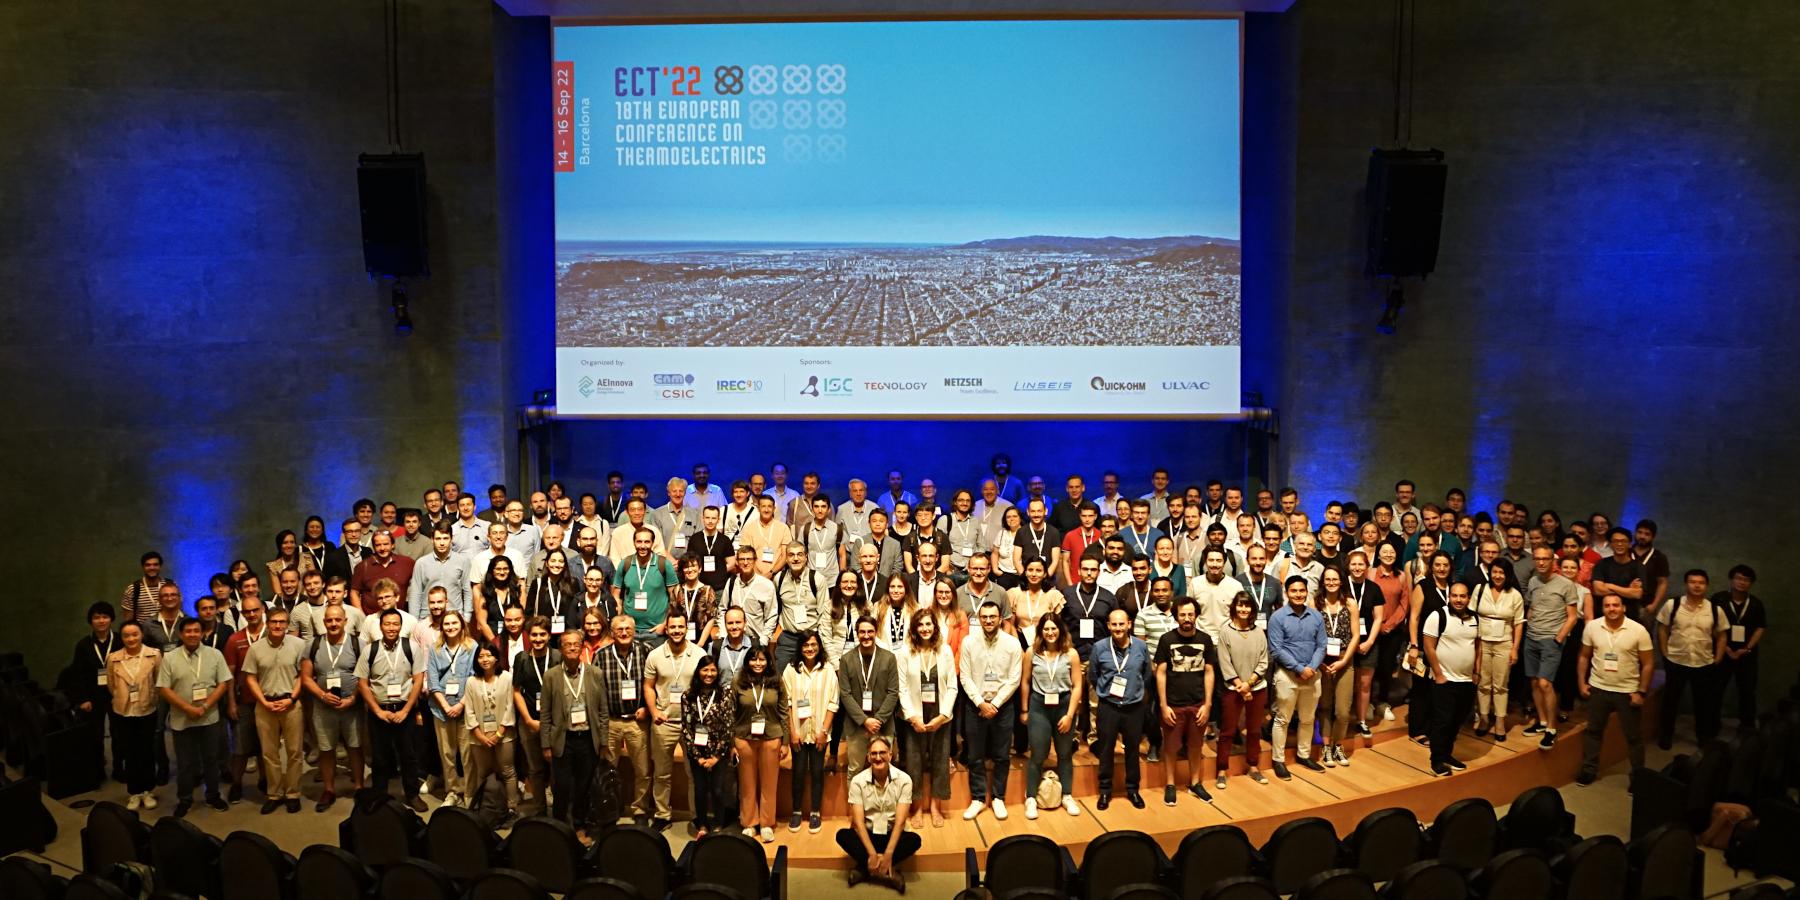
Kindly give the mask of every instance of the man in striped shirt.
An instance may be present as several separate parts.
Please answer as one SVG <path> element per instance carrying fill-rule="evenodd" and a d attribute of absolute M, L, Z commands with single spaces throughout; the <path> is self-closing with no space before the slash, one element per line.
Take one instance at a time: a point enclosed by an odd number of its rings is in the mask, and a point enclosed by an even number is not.
<path fill-rule="evenodd" d="M 1138 609 L 1133 620 L 1133 634 L 1144 641 L 1148 648 L 1157 648 L 1163 635 L 1177 628 L 1178 623 L 1171 605 L 1174 597 L 1172 581 L 1168 577 L 1159 576 L 1150 581 L 1148 602 Z M 1145 710 L 1145 734 L 1156 735 L 1162 734 L 1161 709 L 1159 703 L 1149 703 Z M 1160 762 L 1162 741 L 1152 739 L 1147 761 Z"/>
<path fill-rule="evenodd" d="M 134 621 L 146 627 L 154 617 L 159 608 L 158 594 L 164 579 L 160 576 L 164 560 L 156 550 L 144 552 L 140 559 L 143 577 L 127 585 L 123 592 L 119 619 L 121 623 Z"/>

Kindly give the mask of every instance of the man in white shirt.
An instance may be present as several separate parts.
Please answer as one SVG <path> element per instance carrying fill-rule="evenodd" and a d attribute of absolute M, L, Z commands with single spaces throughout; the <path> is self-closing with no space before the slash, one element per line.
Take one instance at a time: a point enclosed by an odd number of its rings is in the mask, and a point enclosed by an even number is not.
<path fill-rule="evenodd" d="M 689 687 L 698 663 L 706 654 L 700 646 L 687 640 L 687 621 L 683 610 L 674 610 L 668 615 L 667 641 L 650 651 L 645 661 L 643 695 L 650 700 L 649 756 L 654 774 L 652 782 L 652 827 L 658 831 L 666 830 L 672 818 L 671 801 L 674 751 L 680 740 L 682 719 L 682 699 Z"/>
<path fill-rule="evenodd" d="M 836 841 L 854 862 L 848 874 L 848 885 L 854 886 L 866 880 L 904 891 L 904 880 L 898 873 L 897 866 L 918 851 L 920 840 L 918 835 L 907 830 L 912 794 L 912 781 L 906 773 L 892 766 L 892 745 L 886 737 L 874 736 L 869 739 L 866 768 L 853 777 L 848 786 L 850 827 L 838 830 Z"/>
<path fill-rule="evenodd" d="M 501 523 L 491 523 L 488 527 L 488 546 L 472 554 L 469 559 L 468 578 L 471 585 L 479 585 L 486 579 L 492 559 L 503 556 L 512 562 L 514 578 L 520 583 L 525 583 L 529 580 L 525 573 L 529 570 L 521 553 L 508 543 L 509 531 L 506 525 Z"/>
<path fill-rule="evenodd" d="M 747 482 L 740 480 L 732 483 L 730 487 L 731 503 L 726 505 L 722 511 L 722 529 L 727 536 L 737 540 L 743 528 L 757 517 L 756 503 L 752 497 Z"/>
<path fill-rule="evenodd" d="M 860 479 L 852 479 L 848 484 L 848 500 L 838 506 L 836 518 L 845 529 L 847 542 L 853 538 L 859 540 L 869 535 L 868 517 L 871 510 L 878 508 L 876 504 L 868 500 L 866 483 Z"/>
<path fill-rule="evenodd" d="M 1392 522 L 1389 529 L 1395 534 L 1401 534 L 1401 521 L 1405 514 L 1410 512 L 1418 514 L 1418 510 L 1413 504 L 1415 493 L 1415 485 L 1411 480 L 1401 479 L 1395 483 L 1394 490 L 1395 500 L 1391 507 Z"/>
<path fill-rule="evenodd" d="M 684 490 L 689 504 L 696 508 L 703 508 L 707 506 L 725 506 L 725 495 L 717 485 L 709 483 L 710 475 L 710 467 L 703 462 L 692 467 L 693 482 Z"/>
<path fill-rule="evenodd" d="M 757 570 L 756 563 L 757 551 L 749 546 L 737 548 L 735 575 L 727 581 L 720 597 L 719 607 L 722 614 L 732 608 L 743 608 L 746 618 L 746 628 L 760 644 L 771 645 L 779 623 L 775 589 L 772 581 Z"/>
<path fill-rule="evenodd" d="M 976 712 L 963 723 L 969 768 L 969 790 L 972 801 L 962 818 L 975 819 L 990 798 L 995 819 L 1004 820 L 1008 815 L 1004 800 L 1010 766 L 1009 756 L 1018 709 L 1017 696 L 1021 673 L 1021 645 L 1015 637 L 1001 633 L 1001 611 L 994 601 L 985 601 L 978 610 L 979 631 L 963 639 L 959 665 L 961 687 Z M 984 769 L 992 761 L 991 787 Z"/>
<path fill-rule="evenodd" d="M 613 560 L 616 566 L 635 555 L 635 533 L 637 528 L 643 527 L 649 510 L 644 500 L 634 498 L 626 502 L 625 511 L 627 522 L 613 529 L 607 547 L 607 556 Z M 660 533 L 652 527 L 653 539 L 652 553 L 666 557 L 670 556 Z"/>
<path fill-rule="evenodd" d="M 798 493 L 787 486 L 788 470 L 784 463 L 774 462 L 771 468 L 772 484 L 766 494 L 776 501 L 777 510 L 783 522 L 792 526 L 797 523 L 791 514 L 791 509 L 794 502 L 799 497 Z"/>
<path fill-rule="evenodd" d="M 1431 768 L 1434 775 L 1445 776 L 1467 768 L 1452 752 L 1459 727 L 1468 721 L 1474 705 L 1478 672 L 1479 617 L 1469 609 L 1470 593 L 1468 585 L 1453 583 L 1450 588 L 1448 606 L 1436 610 L 1421 623 L 1420 634 L 1433 682 L 1430 745 Z"/>
<path fill-rule="evenodd" d="M 515 562 L 515 574 L 523 582 L 528 582 L 536 575 L 529 565 L 542 545 L 541 532 L 537 526 L 525 520 L 525 505 L 517 500 L 510 500 L 505 508 L 505 520 L 507 524 L 507 547 Z"/>
<path fill-rule="evenodd" d="M 1116 533 L 1104 540 L 1104 561 L 1100 569 L 1098 583 L 1103 589 L 1115 594 L 1132 580 L 1131 568 L 1125 561 L 1127 545 L 1123 537 Z"/>
<path fill-rule="evenodd" d="M 1580 785 L 1589 785 L 1598 777 L 1599 757 L 1607 725 L 1614 714 L 1618 714 L 1633 769 L 1646 765 L 1640 717 L 1654 671 L 1654 649 L 1648 630 L 1627 616 L 1624 599 L 1615 593 L 1601 597 L 1603 619 L 1589 622 L 1583 633 L 1577 674 L 1580 695 L 1588 701 L 1589 720 L 1584 738 L 1584 756 L 1576 781 Z"/>
<path fill-rule="evenodd" d="M 1171 516 L 1168 500 L 1169 496 L 1168 489 L 1170 478 L 1168 470 L 1160 467 L 1153 470 L 1151 481 L 1153 490 L 1139 498 L 1150 502 L 1150 513 L 1152 521 L 1160 521 Z"/>
<path fill-rule="evenodd" d="M 1008 500 L 999 496 L 998 483 L 990 477 L 982 482 L 979 489 L 981 497 L 974 503 L 973 514 L 981 525 L 984 547 L 991 546 L 1001 530 L 1004 511 L 1014 505 Z"/>
<path fill-rule="evenodd" d="M 1186 593 L 1197 601 L 1198 625 L 1215 643 L 1219 643 L 1222 630 L 1229 618 L 1232 599 L 1244 589 L 1237 580 L 1225 575 L 1225 552 L 1218 547 L 1209 547 L 1203 553 L 1201 577 L 1187 580 Z"/>
<path fill-rule="evenodd" d="M 1684 574 L 1685 595 L 1676 602 L 1663 604 L 1655 614 L 1659 646 L 1663 648 L 1665 683 L 1659 699 L 1658 741 L 1661 749 L 1671 749 L 1676 716 L 1683 688 L 1692 689 L 1697 744 L 1704 746 L 1718 734 L 1721 724 L 1717 683 L 1718 662 L 1725 657 L 1726 639 L 1730 624 L 1722 609 L 1708 598 L 1709 579 L 1705 570 L 1693 569 Z"/>

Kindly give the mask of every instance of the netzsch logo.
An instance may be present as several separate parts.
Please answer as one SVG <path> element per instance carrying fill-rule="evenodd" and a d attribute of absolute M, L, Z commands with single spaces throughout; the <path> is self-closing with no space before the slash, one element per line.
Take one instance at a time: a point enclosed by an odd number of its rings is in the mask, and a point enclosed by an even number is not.
<path fill-rule="evenodd" d="M 984 386 L 984 378 L 962 378 L 948 377 L 943 379 L 943 386 L 947 388 L 976 388 Z"/>
<path fill-rule="evenodd" d="M 1108 381 L 1099 376 L 1095 376 L 1089 382 L 1090 388 L 1097 392 L 1143 392 L 1146 388 L 1146 383 L 1141 381 Z"/>

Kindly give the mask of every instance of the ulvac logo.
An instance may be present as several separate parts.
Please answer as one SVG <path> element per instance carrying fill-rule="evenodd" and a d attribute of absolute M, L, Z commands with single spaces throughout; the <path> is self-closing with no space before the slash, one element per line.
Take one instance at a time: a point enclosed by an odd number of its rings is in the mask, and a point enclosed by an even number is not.
<path fill-rule="evenodd" d="M 1141 381 L 1109 381 L 1099 376 L 1094 376 L 1088 384 L 1093 391 L 1108 393 L 1140 393 L 1146 391 L 1146 383 Z"/>
<path fill-rule="evenodd" d="M 760 393 L 764 390 L 764 381 L 759 379 L 718 379 L 715 384 L 715 393 L 739 394 Z"/>
<path fill-rule="evenodd" d="M 617 394 L 633 387 L 634 381 L 608 378 L 595 378 L 584 376 L 577 384 L 577 390 L 584 397 L 591 397 L 597 394 Z"/>
<path fill-rule="evenodd" d="M 1160 389 L 1167 391 L 1207 391 L 1212 389 L 1211 381 L 1194 381 L 1172 380 L 1160 382 Z"/>

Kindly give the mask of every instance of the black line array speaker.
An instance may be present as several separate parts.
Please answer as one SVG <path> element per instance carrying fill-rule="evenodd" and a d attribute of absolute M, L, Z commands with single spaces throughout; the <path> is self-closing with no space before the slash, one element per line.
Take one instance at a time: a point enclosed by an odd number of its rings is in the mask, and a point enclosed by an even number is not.
<path fill-rule="evenodd" d="M 374 276 L 415 277 L 428 275 L 425 166 L 423 154 L 361 154 L 357 172 L 363 251 L 367 271 Z"/>
<path fill-rule="evenodd" d="M 1366 194 L 1369 211 L 1368 253 L 1366 271 L 1369 276 L 1419 277 L 1434 272 L 1438 254 L 1447 169 L 1442 151 L 1374 150 L 1370 159 Z"/>

